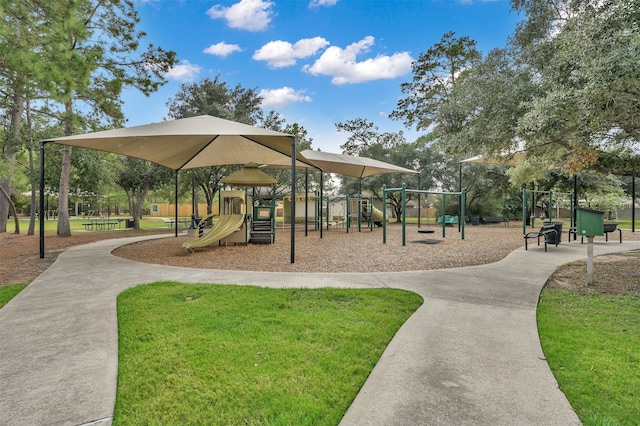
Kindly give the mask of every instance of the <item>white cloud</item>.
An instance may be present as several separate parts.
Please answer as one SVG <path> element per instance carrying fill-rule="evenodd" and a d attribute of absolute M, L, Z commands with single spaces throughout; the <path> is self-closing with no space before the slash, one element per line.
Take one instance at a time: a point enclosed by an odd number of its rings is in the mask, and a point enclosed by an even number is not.
<path fill-rule="evenodd" d="M 192 64 L 187 60 L 182 60 L 179 65 L 174 66 L 172 69 L 165 74 L 166 77 L 172 79 L 177 80 L 183 82 L 189 82 L 194 81 L 199 73 L 200 73 L 202 69 L 199 65 Z"/>
<path fill-rule="evenodd" d="M 307 65 L 302 69 L 313 75 L 327 75 L 332 76 L 332 84 L 339 84 L 358 83 L 380 79 L 392 79 L 406 74 L 411 71 L 411 65 L 414 60 L 407 52 L 399 52 L 389 56 L 381 55 L 358 62 L 356 56 L 367 51 L 374 43 L 374 37 L 368 36 L 361 40 L 348 46 L 344 49 L 334 46 L 329 47 L 313 65 Z"/>
<path fill-rule="evenodd" d="M 326 6 L 326 7 L 333 6 L 337 3 L 337 0 L 311 0 L 308 7 L 312 8 Z"/>
<path fill-rule="evenodd" d="M 269 42 L 256 51 L 253 56 L 254 60 L 266 61 L 271 68 L 280 68 L 295 65 L 297 59 L 304 58 L 314 55 L 317 51 L 323 48 L 329 44 L 327 40 L 321 37 L 315 37 L 308 39 L 302 39 L 294 44 L 286 41 L 278 40 Z"/>
<path fill-rule="evenodd" d="M 277 107 L 275 108 L 283 107 L 290 104 L 300 102 L 311 102 L 312 98 L 306 95 L 304 90 L 297 90 L 286 86 L 278 89 L 262 89 L 259 94 L 263 99 L 262 104 L 263 107 Z"/>
<path fill-rule="evenodd" d="M 229 7 L 225 7 L 221 5 L 216 5 L 212 7 L 207 11 L 207 15 L 214 19 L 225 19 L 230 27 L 240 29 L 256 32 L 265 30 L 271 21 L 273 13 L 271 9 L 274 4 L 273 2 L 262 0 L 242 0 Z"/>
<path fill-rule="evenodd" d="M 202 52 L 216 56 L 225 57 L 235 52 L 239 52 L 242 50 L 239 45 L 235 44 L 228 44 L 224 42 L 219 42 L 208 47 Z"/>

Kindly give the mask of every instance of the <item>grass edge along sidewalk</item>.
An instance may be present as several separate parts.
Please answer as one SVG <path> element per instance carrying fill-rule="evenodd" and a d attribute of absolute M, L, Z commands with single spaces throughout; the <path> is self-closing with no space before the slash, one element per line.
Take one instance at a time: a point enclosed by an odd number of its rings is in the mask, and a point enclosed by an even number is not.
<path fill-rule="evenodd" d="M 161 282 L 125 290 L 118 298 L 119 356 L 118 388 L 113 424 L 267 424 L 334 425 L 340 421 L 395 333 L 423 302 L 419 295 L 407 291 L 388 289 L 272 289 L 260 287 L 206 284 L 202 285 Z"/>
<path fill-rule="evenodd" d="M 539 333 L 542 347 L 548 363 L 562 390 L 584 425 L 635 425 L 640 417 L 640 281 L 637 266 L 639 253 L 634 251 L 618 255 L 608 255 L 595 258 L 596 265 L 594 285 L 588 287 L 585 275 L 586 261 L 573 262 L 562 266 L 554 273 L 541 293 L 537 314 Z"/>

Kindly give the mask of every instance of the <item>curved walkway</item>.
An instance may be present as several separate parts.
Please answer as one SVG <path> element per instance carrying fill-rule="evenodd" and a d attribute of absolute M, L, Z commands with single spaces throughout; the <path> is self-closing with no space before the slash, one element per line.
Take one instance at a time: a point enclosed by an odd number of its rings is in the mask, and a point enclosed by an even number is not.
<path fill-rule="evenodd" d="M 482 425 L 567 425 L 580 423 L 557 384 L 544 358 L 538 339 L 536 323 L 536 305 L 541 288 L 558 265 L 586 257 L 586 245 L 574 244 L 550 247 L 548 253 L 536 245 L 528 251 L 520 248 L 495 264 L 455 269 L 390 273 L 319 274 L 311 273 L 272 273 L 192 269 L 139 263 L 115 257 L 109 253 L 116 247 L 141 238 L 129 238 L 103 241 L 73 248 L 62 253 L 54 264 L 0 311 L 0 425 L 107 425 L 111 423 L 115 399 L 117 372 L 117 335 L 116 296 L 126 288 L 159 280 L 248 284 L 272 287 L 314 287 L 334 286 L 355 288 L 390 287 L 413 291 L 423 295 L 425 302 L 397 333 L 344 417 L 340 425 L 424 425 L 429 424 Z M 609 243 L 595 243 L 594 253 L 598 255 L 640 248 L 639 242 Z"/>

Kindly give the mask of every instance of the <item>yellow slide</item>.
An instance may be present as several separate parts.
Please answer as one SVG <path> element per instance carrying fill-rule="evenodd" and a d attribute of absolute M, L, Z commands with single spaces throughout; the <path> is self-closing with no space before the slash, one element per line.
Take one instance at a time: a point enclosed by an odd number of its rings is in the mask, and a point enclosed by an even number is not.
<path fill-rule="evenodd" d="M 374 221 L 380 221 L 380 223 L 383 219 L 383 212 L 374 206 L 372 206 L 373 215 Z M 387 218 L 388 223 L 389 222 L 389 218 Z"/>
<path fill-rule="evenodd" d="M 243 225 L 245 218 L 245 214 L 234 214 L 230 215 L 223 215 L 215 226 L 201 237 L 193 240 L 182 243 L 182 247 L 190 250 L 197 248 L 205 247 L 218 241 L 232 234 Z"/>

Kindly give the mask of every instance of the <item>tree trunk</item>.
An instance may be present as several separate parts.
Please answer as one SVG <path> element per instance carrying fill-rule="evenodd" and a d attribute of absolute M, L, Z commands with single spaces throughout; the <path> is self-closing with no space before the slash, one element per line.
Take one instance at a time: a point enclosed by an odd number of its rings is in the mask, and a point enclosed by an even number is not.
<path fill-rule="evenodd" d="M 14 233 L 17 234 L 21 233 L 20 232 L 19 227 L 19 221 L 15 207 L 15 206 L 10 197 L 5 191 L 2 187 L 0 187 L 0 191 L 4 196 L 8 202 L 7 203 L 8 206 L 14 217 L 15 223 L 15 229 Z M 5 231 L 6 233 L 6 228 Z"/>
<path fill-rule="evenodd" d="M 10 195 L 13 189 L 12 184 L 12 167 L 15 162 L 17 149 L 22 123 L 22 114 L 24 102 L 24 95 L 20 89 L 15 89 L 13 97 L 13 104 L 11 109 L 10 130 L 4 152 L 6 160 L 9 165 L 6 176 L 0 180 L 0 187 L 6 194 Z M 8 202 L 2 202 L 6 199 L 0 196 L 0 234 L 7 231 L 8 214 L 12 206 L 11 198 L 7 198 Z"/>
<path fill-rule="evenodd" d="M 71 167 L 71 161 L 72 147 L 64 145 L 63 152 L 59 190 L 58 217 L 57 236 L 67 237 L 71 236 L 68 205 L 69 203 L 69 186 Z M 73 108 L 71 100 L 65 103 L 65 110 L 67 114 L 65 121 L 65 136 L 69 136 L 73 134 L 72 118 Z"/>
<path fill-rule="evenodd" d="M 133 229 L 140 230 L 140 219 L 142 215 L 142 208 L 144 204 L 148 191 L 142 188 L 137 187 L 130 193 L 126 191 L 127 196 L 130 210 L 133 217 Z"/>
<path fill-rule="evenodd" d="M 34 147 L 32 129 L 32 125 L 30 103 L 29 99 L 26 99 L 26 110 L 27 124 L 29 135 L 29 143 L 28 150 L 31 194 L 30 201 L 30 217 L 27 235 L 35 235 L 35 229 L 37 205 L 36 189 L 38 185 L 36 178 L 37 174 L 36 173 L 34 158 Z"/>
<path fill-rule="evenodd" d="M 68 205 L 69 203 L 69 182 L 71 166 L 71 160 L 72 146 L 63 146 L 63 153 L 59 191 L 58 216 L 57 236 L 67 237 L 71 236 Z"/>

